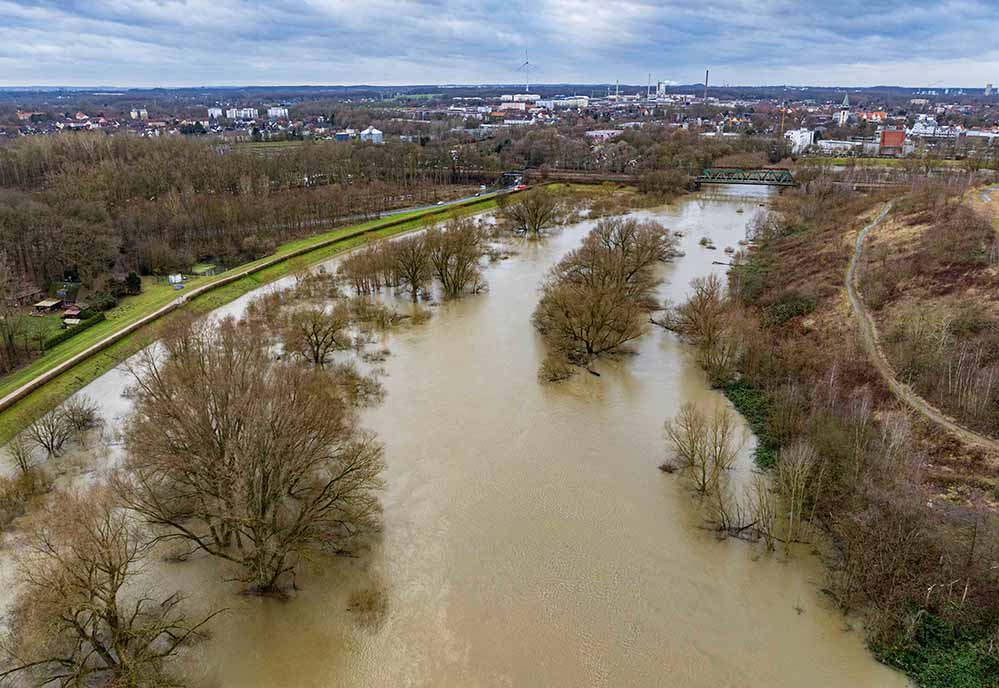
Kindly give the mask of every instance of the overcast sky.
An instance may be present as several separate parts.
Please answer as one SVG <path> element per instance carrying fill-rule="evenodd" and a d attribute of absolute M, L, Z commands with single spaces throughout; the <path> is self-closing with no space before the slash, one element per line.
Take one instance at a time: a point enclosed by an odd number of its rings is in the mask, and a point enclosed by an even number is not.
<path fill-rule="evenodd" d="M 532 82 L 645 83 L 649 71 L 654 81 L 701 82 L 708 67 L 714 84 L 760 84 L 960 86 L 982 87 L 987 82 L 999 83 L 999 0 L 590 0 L 99 0 L 0 0 L 0 86 L 47 85 L 173 86 L 192 85 L 511 83 L 522 80 L 525 49 L 532 64 Z"/>

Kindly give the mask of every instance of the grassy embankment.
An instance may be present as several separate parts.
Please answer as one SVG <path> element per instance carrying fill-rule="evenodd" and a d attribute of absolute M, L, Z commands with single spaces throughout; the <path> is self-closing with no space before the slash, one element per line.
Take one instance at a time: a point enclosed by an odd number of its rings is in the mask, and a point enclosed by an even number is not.
<path fill-rule="evenodd" d="M 204 314 L 256 288 L 289 274 L 304 264 L 313 264 L 372 240 L 395 235 L 420 228 L 428 217 L 448 217 L 482 212 L 496 206 L 494 197 L 456 205 L 401 214 L 335 230 L 283 245 L 273 254 L 213 277 L 198 278 L 188 281 L 186 291 L 223 280 L 234 272 L 253 271 L 248 275 L 200 295 L 146 327 L 141 328 L 71 368 L 0 413 L 0 442 L 5 442 L 36 418 L 155 339 L 160 329 L 183 313 Z M 170 285 L 153 283 L 139 296 L 129 298 L 107 313 L 108 319 L 55 347 L 24 368 L 0 380 L 0 396 L 5 396 L 35 378 L 171 302 L 180 295 Z M 317 246 L 314 250 L 305 252 L 310 246 Z"/>
<path fill-rule="evenodd" d="M 861 167 L 881 167 L 902 168 L 916 165 L 922 167 L 927 165 L 936 168 L 960 168 L 965 165 L 965 161 L 944 159 L 936 160 L 927 160 L 915 158 L 884 158 L 862 157 L 824 157 L 818 156 L 798 159 L 798 166 L 817 165 L 856 166 Z"/>

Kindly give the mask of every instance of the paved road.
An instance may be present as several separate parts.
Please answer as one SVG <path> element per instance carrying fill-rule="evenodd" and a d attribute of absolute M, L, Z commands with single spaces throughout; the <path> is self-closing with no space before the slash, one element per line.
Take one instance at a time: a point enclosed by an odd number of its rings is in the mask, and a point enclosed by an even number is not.
<path fill-rule="evenodd" d="M 907 385 L 898 380 L 894 371 L 879 343 L 877 328 L 872 315 L 866 308 L 858 289 L 857 266 L 861 259 L 866 238 L 871 231 L 880 225 L 893 207 L 894 203 L 889 201 L 874 220 L 864 227 L 858 235 L 846 275 L 846 284 L 848 296 L 859 326 L 863 344 L 871 361 L 895 396 L 911 408 L 929 420 L 966 444 L 979 447 L 991 452 L 999 453 L 999 442 L 960 425 L 928 402 Z M 999 185 L 988 190 L 999 190 Z"/>

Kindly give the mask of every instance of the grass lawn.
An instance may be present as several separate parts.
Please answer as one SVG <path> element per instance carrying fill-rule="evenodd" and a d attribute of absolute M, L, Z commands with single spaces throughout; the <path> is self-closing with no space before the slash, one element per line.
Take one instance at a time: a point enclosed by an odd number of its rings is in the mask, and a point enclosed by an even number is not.
<path fill-rule="evenodd" d="M 257 270 L 251 274 L 200 295 L 158 320 L 132 333 L 86 360 L 82 361 L 0 413 L 0 443 L 4 443 L 32 421 L 60 403 L 73 393 L 156 339 L 161 328 L 176 319 L 181 312 L 204 314 L 256 288 L 293 272 L 303 266 L 314 264 L 369 241 L 421 228 L 427 217 L 447 218 L 452 216 L 478 213 L 496 207 L 495 198 L 489 197 L 455 206 L 410 212 L 338 229 L 283 245 L 273 254 L 215 276 L 188 280 L 182 293 L 226 278 L 235 272 Z M 177 298 L 179 294 L 168 283 L 151 280 L 143 281 L 143 293 L 125 299 L 115 308 L 106 313 L 108 319 L 53 348 L 27 366 L 0 380 L 0 397 L 8 394 L 34 378 Z"/>
<path fill-rule="evenodd" d="M 61 312 L 56 312 L 47 314 L 40 316 L 32 315 L 25 318 L 25 335 L 28 340 L 34 343 L 42 341 L 58 333 L 62 330 L 62 321 Z"/>
<path fill-rule="evenodd" d="M 921 166 L 928 162 L 931 167 L 942 168 L 960 168 L 965 162 L 961 160 L 938 160 L 924 161 L 920 159 L 888 158 L 840 157 L 805 157 L 798 160 L 798 165 L 818 164 L 827 165 L 847 166 L 852 165 L 874 167 L 902 167 L 907 164 L 917 164 Z"/>

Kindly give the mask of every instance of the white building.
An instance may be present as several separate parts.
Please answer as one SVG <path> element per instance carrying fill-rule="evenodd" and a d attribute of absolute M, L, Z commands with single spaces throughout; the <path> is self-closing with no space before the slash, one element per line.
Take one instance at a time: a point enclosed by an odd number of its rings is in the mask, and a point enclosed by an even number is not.
<path fill-rule="evenodd" d="M 255 108 L 231 108 L 226 110 L 225 114 L 228 119 L 235 120 L 254 120 L 258 118 L 259 114 L 258 110 Z"/>
<path fill-rule="evenodd" d="M 862 151 L 864 143 L 860 142 L 837 140 L 820 140 L 814 143 L 823 153 L 836 154 L 847 154 Z"/>
<path fill-rule="evenodd" d="M 286 119 L 289 117 L 289 113 L 288 108 L 284 107 L 269 107 L 267 110 L 267 115 L 269 119 Z"/>
<path fill-rule="evenodd" d="M 958 138 L 962 130 L 958 127 L 940 126 L 937 122 L 935 118 L 925 115 L 919 115 L 916 122 L 908 132 L 909 137 L 935 139 Z"/>
<path fill-rule="evenodd" d="M 589 96 L 572 96 L 570 97 L 538 100 L 534 103 L 539 107 L 550 110 L 576 108 L 585 108 L 589 106 Z"/>
<path fill-rule="evenodd" d="M 144 120 L 148 119 L 148 111 L 144 108 L 140 109 L 132 109 L 130 112 L 130 118 L 134 120 Z"/>
<path fill-rule="evenodd" d="M 537 94 L 531 94 L 525 93 L 523 94 L 514 94 L 512 98 L 514 102 L 532 103 L 541 99 L 541 95 Z"/>
<path fill-rule="evenodd" d="M 785 132 L 785 138 L 790 142 L 792 154 L 800 154 L 806 150 L 815 143 L 815 131 L 803 128 Z"/>
<path fill-rule="evenodd" d="M 224 113 L 222 108 L 214 107 L 209 107 L 208 110 L 208 117 L 211 121 L 213 119 L 217 120 L 222 118 Z"/>
<path fill-rule="evenodd" d="M 359 140 L 370 142 L 376 144 L 382 144 L 384 141 L 384 137 L 383 132 L 371 126 L 360 132 Z"/>

